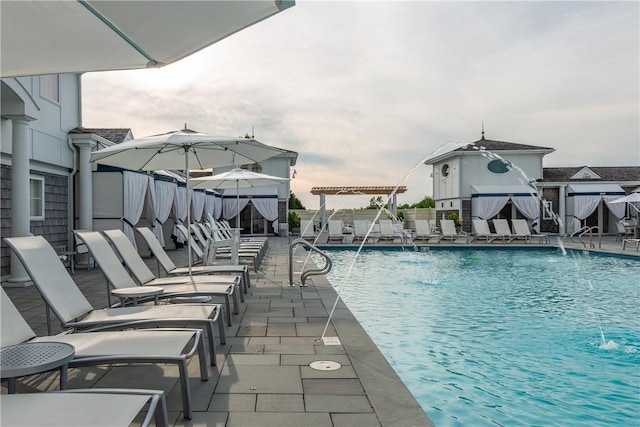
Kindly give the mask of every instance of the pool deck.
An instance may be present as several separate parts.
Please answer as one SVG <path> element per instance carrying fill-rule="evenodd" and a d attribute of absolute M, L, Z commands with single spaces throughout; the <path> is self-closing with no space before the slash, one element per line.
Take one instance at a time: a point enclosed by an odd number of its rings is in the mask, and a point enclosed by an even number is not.
<path fill-rule="evenodd" d="M 170 426 L 319 426 L 367 426 L 428 426 L 432 423 L 358 322 L 342 303 L 338 304 L 325 336 L 338 338 L 341 345 L 326 345 L 320 340 L 330 311 L 336 299 L 336 293 L 324 276 L 312 276 L 308 287 L 289 287 L 288 238 L 269 238 L 269 250 L 258 273 L 251 273 L 252 285 L 238 314 L 233 316 L 233 325 L 226 328 L 227 342 L 225 346 L 217 345 L 217 367 L 213 369 L 209 381 L 201 382 L 197 377 L 197 359 L 190 362 L 192 394 L 194 413 L 192 421 L 183 420 L 177 371 L 173 367 L 159 366 L 76 368 L 69 372 L 69 387 L 140 387 L 165 390 L 167 394 Z M 44 304 L 36 288 L 30 287 L 6 288 L 7 293 L 38 335 L 47 335 Z M 106 282 L 99 269 L 78 267 L 73 278 L 94 307 L 106 307 Z M 25 392 L 57 389 L 57 373 L 28 377 L 18 381 L 18 392 Z M 640 257 L 640 253 L 633 248 L 622 251 L 622 244 L 611 236 L 606 236 L 597 251 Z M 312 361 L 331 361 L 340 363 L 341 368 L 333 371 L 317 371 L 308 367 Z M 187 252 L 183 249 L 168 252 L 177 265 L 186 265 Z M 565 248 L 584 250 L 584 245 L 566 240 L 562 243 Z M 493 243 L 488 246 L 529 247 L 538 245 L 502 244 Z M 155 259 L 146 259 L 153 272 L 157 271 Z M 486 245 L 474 243 L 452 245 L 481 247 Z M 60 327 L 54 319 L 54 333 Z M 7 393 L 4 382 L 1 393 Z"/>

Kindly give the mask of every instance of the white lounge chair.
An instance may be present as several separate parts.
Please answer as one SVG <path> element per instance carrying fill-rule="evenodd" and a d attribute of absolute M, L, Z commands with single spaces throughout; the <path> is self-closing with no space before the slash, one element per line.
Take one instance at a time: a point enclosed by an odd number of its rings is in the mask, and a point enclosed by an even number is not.
<path fill-rule="evenodd" d="M 378 221 L 380 228 L 380 236 L 379 241 L 388 241 L 392 243 L 396 240 L 398 240 L 402 243 L 404 239 L 404 234 L 396 229 L 392 220 L 385 219 L 381 219 Z"/>
<path fill-rule="evenodd" d="M 513 219 L 512 222 L 513 229 L 513 233 L 518 236 L 524 236 L 525 242 L 531 242 L 534 238 L 538 239 L 538 243 L 550 243 L 550 238 L 548 234 L 535 234 L 531 233 L 527 220 L 523 219 Z"/>
<path fill-rule="evenodd" d="M 335 242 L 344 243 L 345 241 L 345 236 L 343 233 L 343 224 L 342 220 L 328 220 L 328 238 L 327 243 Z"/>
<path fill-rule="evenodd" d="M 53 247 L 41 236 L 3 238 L 18 257 L 49 308 L 54 311 L 63 328 L 88 331 L 94 328 L 117 329 L 164 326 L 197 327 L 204 329 L 207 333 L 211 364 L 215 365 L 214 327 L 217 322 L 220 332 L 221 343 L 223 342 L 225 332 L 223 323 L 219 320 L 222 306 L 217 304 L 182 304 L 126 307 L 94 309 L 75 283 L 67 270 L 59 260 Z M 49 332 L 51 334 L 50 320 L 47 316 Z"/>
<path fill-rule="evenodd" d="M 473 232 L 472 236 L 475 240 L 479 240 L 484 239 L 486 243 L 490 243 L 500 237 L 505 240 L 506 236 L 500 235 L 496 233 L 491 233 L 487 220 L 481 219 L 472 219 Z"/>
<path fill-rule="evenodd" d="M 516 239 L 522 239 L 526 242 L 530 241 L 529 240 L 529 233 L 524 234 L 520 234 L 512 233 L 507 220 L 505 219 L 493 219 L 492 221 L 497 234 L 503 235 L 507 237 L 509 243 Z"/>
<path fill-rule="evenodd" d="M 168 427 L 168 417 L 164 392 L 155 390 L 105 388 L 107 389 L 81 389 L 40 393 L 35 393 L 4 395 L 0 396 L 0 411 L 3 425 L 17 427 L 50 426 L 81 427 L 127 427 L 131 425 Z M 137 420 L 139 413 L 144 415 L 142 420 Z"/>
<path fill-rule="evenodd" d="M 354 220 L 354 234 L 353 243 L 365 241 L 375 243 L 376 239 L 374 235 L 372 228 L 371 230 L 372 222 L 369 220 Z"/>
<path fill-rule="evenodd" d="M 235 313 L 239 313 L 238 288 L 240 275 L 210 276 L 180 276 L 156 278 L 139 255 L 124 233 L 119 230 L 106 230 L 103 235 L 96 231 L 77 233 L 78 237 L 86 244 L 108 282 L 115 289 L 131 288 L 138 286 L 158 286 L 164 288 L 159 297 L 167 298 L 203 296 L 220 297 L 224 298 L 226 307 L 227 324 L 231 326 L 231 307 L 230 298 L 234 298 Z M 108 243 L 107 238 L 119 254 L 120 260 Z M 139 283 L 135 282 L 129 272 L 133 275 Z M 126 264 L 129 270 L 125 269 L 122 262 Z"/>
<path fill-rule="evenodd" d="M 185 275 L 189 274 L 189 267 L 177 267 L 173 262 L 153 233 L 148 227 L 141 227 L 136 229 L 144 239 L 153 255 L 156 259 L 158 264 L 158 276 L 160 276 L 160 266 L 164 270 L 167 275 L 174 276 Z M 246 265 L 213 265 L 203 266 L 191 266 L 191 274 L 194 275 L 236 274 L 240 274 L 244 293 L 247 293 L 247 288 L 251 287 L 250 276 Z"/>
<path fill-rule="evenodd" d="M 624 250 L 626 249 L 626 245 L 629 244 L 629 246 L 634 245 L 637 252 L 640 248 L 640 239 L 631 238 L 629 239 L 623 239 L 622 250 Z"/>
<path fill-rule="evenodd" d="M 442 240 L 449 240 L 453 243 L 469 243 L 469 237 L 465 232 L 458 233 L 456 229 L 455 224 L 453 220 L 448 220 L 444 219 L 440 220 L 441 230 L 441 235 L 437 241 L 438 243 Z"/>
<path fill-rule="evenodd" d="M 72 345 L 75 349 L 75 354 L 68 367 L 109 365 L 114 363 L 123 364 L 175 364 L 178 368 L 181 386 L 184 415 L 187 419 L 192 419 L 191 400 L 191 390 L 189 382 L 189 373 L 187 364 L 194 354 L 199 355 L 201 381 L 207 381 L 209 373 L 206 361 L 206 353 L 201 329 L 163 329 L 159 328 L 116 331 L 77 333 L 38 337 L 19 312 L 4 290 L 0 287 L 0 347 L 29 343 L 52 342 Z M 3 425 L 6 420 L 2 412 Z"/>
<path fill-rule="evenodd" d="M 413 239 L 414 242 L 419 241 L 428 241 L 437 236 L 431 229 L 431 223 L 427 220 L 416 220 L 414 221 L 416 233 Z"/>
<path fill-rule="evenodd" d="M 317 235 L 314 229 L 313 221 L 308 220 L 300 220 L 300 237 L 311 242 L 315 242 Z"/>

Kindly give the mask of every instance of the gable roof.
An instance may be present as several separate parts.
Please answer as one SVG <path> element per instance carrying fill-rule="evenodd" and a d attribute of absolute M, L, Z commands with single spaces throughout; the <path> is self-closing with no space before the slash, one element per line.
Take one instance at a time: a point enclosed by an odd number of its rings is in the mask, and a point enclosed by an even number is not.
<path fill-rule="evenodd" d="M 429 165 L 449 158 L 467 153 L 482 153 L 486 151 L 500 153 L 511 151 L 528 151 L 534 153 L 547 154 L 556 150 L 552 148 L 536 146 L 525 144 L 504 141 L 500 141 L 487 139 L 482 135 L 481 139 L 467 144 L 457 144 L 458 148 L 442 153 L 437 152 L 429 156 L 423 163 Z"/>
<path fill-rule="evenodd" d="M 482 138 L 465 146 L 459 148 L 453 151 L 477 151 L 478 148 L 483 148 L 488 151 L 513 151 L 542 150 L 550 152 L 555 151 L 553 148 L 536 146 L 511 142 L 486 139 L 483 136 Z"/>
<path fill-rule="evenodd" d="M 538 182 L 586 182 L 627 181 L 640 181 L 640 167 L 636 166 L 624 167 L 622 166 L 604 167 L 576 166 L 578 167 L 557 167 L 543 168 L 543 178 L 538 180 Z M 586 167 L 601 178 L 597 179 L 587 178 L 575 179 L 571 178 Z"/>
<path fill-rule="evenodd" d="M 134 138 L 130 128 L 93 128 L 77 127 L 68 132 L 71 134 L 94 134 L 115 143 L 120 143 L 132 138 Z"/>

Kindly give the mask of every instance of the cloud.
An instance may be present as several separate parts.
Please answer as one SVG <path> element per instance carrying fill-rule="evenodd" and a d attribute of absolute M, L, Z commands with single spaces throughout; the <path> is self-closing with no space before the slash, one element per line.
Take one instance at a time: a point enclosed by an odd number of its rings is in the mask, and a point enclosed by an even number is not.
<path fill-rule="evenodd" d="M 448 142 L 470 142 L 478 139 L 483 121 L 489 138 L 556 148 L 555 152 L 544 159 L 547 166 L 606 165 L 640 165 L 640 41 L 640 4 L 629 2 L 298 2 L 296 6 L 164 69 L 88 74 L 83 77 L 85 126 L 97 127 L 131 127 L 136 137 L 188 126 L 202 131 L 222 135 L 241 135 L 253 131 L 262 142 L 300 152 L 292 187 L 304 204 L 318 204 L 309 191 L 312 186 L 347 185 L 396 185 L 427 155 Z M 409 191 L 399 197 L 400 203 L 414 203 L 431 193 L 428 166 L 419 166 L 406 181 Z"/>

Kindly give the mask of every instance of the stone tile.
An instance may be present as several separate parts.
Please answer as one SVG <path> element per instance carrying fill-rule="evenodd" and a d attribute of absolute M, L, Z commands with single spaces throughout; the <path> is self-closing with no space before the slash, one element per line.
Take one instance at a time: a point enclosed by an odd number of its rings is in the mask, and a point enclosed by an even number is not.
<path fill-rule="evenodd" d="M 246 412 L 254 411 L 256 406 L 256 394 L 232 394 L 216 393 L 208 409 L 209 411 L 218 412 L 235 412 L 239 411 Z"/>
<path fill-rule="evenodd" d="M 282 354 L 315 354 L 315 350 L 313 346 L 309 345 L 266 345 L 265 348 L 265 354 L 271 353 Z"/>
<path fill-rule="evenodd" d="M 226 427 L 254 427 L 258 426 L 263 427 L 332 427 L 332 422 L 329 413 L 270 413 L 266 412 L 248 413 L 235 412 L 229 414 L 229 418 Z"/>
<path fill-rule="evenodd" d="M 246 353 L 251 354 L 264 353 L 264 345 L 232 345 L 229 350 L 229 354 L 236 353 Z"/>
<path fill-rule="evenodd" d="M 276 354 L 231 354 L 226 358 L 226 363 L 230 364 L 239 365 L 280 365 L 280 356 Z"/>
<path fill-rule="evenodd" d="M 365 394 L 363 387 L 358 379 L 303 379 L 303 387 L 305 395 L 314 394 L 324 394 L 347 395 L 358 395 Z"/>
<path fill-rule="evenodd" d="M 325 323 L 307 323 L 305 324 L 297 324 L 296 326 L 297 336 L 306 336 L 321 337 L 325 327 Z M 335 336 L 336 332 L 333 327 L 329 325 L 326 331 L 325 336 Z"/>
<path fill-rule="evenodd" d="M 305 395 L 305 411 L 310 412 L 350 413 L 362 413 L 373 412 L 373 409 L 365 395 L 317 395 Z"/>
<path fill-rule="evenodd" d="M 302 394 L 259 394 L 257 397 L 256 411 L 261 412 L 261 411 L 268 412 L 304 412 L 304 402 Z"/>
<path fill-rule="evenodd" d="M 351 363 L 349 359 L 346 355 L 334 355 L 330 357 L 320 357 L 317 355 L 295 355 L 283 354 L 281 357 L 281 365 L 297 365 L 306 366 L 315 361 L 322 360 L 328 360 L 336 362 L 342 365 L 350 365 Z"/>
<path fill-rule="evenodd" d="M 359 414 L 336 413 L 331 415 L 333 427 L 378 427 L 381 425 L 376 415 L 373 413 Z"/>
<path fill-rule="evenodd" d="M 295 324 L 291 323 L 270 323 L 267 329 L 266 336 L 279 336 L 281 337 L 286 336 L 296 336 L 296 329 Z"/>
<path fill-rule="evenodd" d="M 249 344 L 252 345 L 275 345 L 280 344 L 280 337 L 252 337 L 250 338 L 249 339 Z"/>
<path fill-rule="evenodd" d="M 298 367 L 294 366 L 268 366 L 236 365 L 226 365 L 223 369 L 216 389 L 216 393 L 238 393 L 261 394 L 289 394 L 302 393 L 302 382 Z"/>
<path fill-rule="evenodd" d="M 301 377 L 304 378 L 358 378 L 352 366 L 343 366 L 336 370 L 326 370 L 322 371 L 314 369 L 308 366 L 301 366 Z"/>
<path fill-rule="evenodd" d="M 192 420 L 186 420 L 180 415 L 174 424 L 168 424 L 177 427 L 225 427 L 229 414 L 226 412 L 194 412 Z"/>
<path fill-rule="evenodd" d="M 265 336 L 267 332 L 267 327 L 265 326 L 240 326 L 240 327 L 237 333 L 237 336 Z"/>

